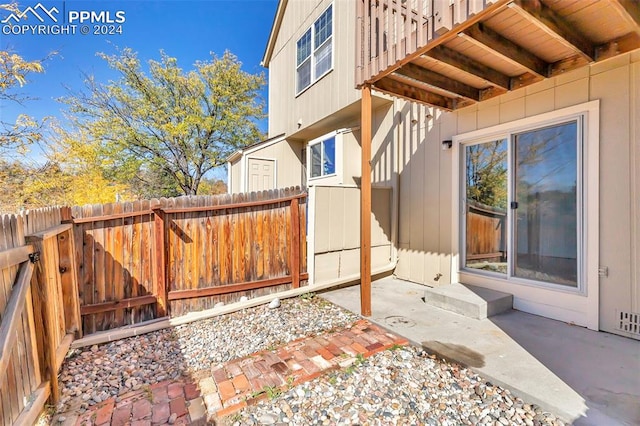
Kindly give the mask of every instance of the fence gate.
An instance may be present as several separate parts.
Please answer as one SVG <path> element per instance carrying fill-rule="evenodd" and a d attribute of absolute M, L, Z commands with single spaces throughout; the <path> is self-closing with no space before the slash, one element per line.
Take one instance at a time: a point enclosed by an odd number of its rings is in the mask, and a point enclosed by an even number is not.
<path fill-rule="evenodd" d="M 54 405 L 59 396 L 57 374 L 74 337 L 80 337 L 80 322 L 73 256 L 73 242 L 70 225 L 60 225 L 62 216 L 69 213 L 69 209 L 48 208 L 17 215 L 0 215 L 0 351 L 0 370 L 2 374 L 0 382 L 0 424 L 32 424 L 42 410 L 49 397 Z"/>

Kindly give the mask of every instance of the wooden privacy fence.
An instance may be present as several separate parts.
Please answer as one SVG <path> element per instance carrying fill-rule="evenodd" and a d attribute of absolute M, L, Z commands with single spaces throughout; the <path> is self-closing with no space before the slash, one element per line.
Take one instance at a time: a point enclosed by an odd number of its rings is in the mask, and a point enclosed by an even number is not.
<path fill-rule="evenodd" d="M 78 271 L 83 333 L 88 334 L 166 316 L 176 316 L 213 307 L 220 302 L 228 303 L 239 300 L 242 296 L 255 297 L 298 287 L 308 279 L 306 271 L 306 192 L 297 187 L 280 190 L 245 194 L 184 197 L 78 207 L 73 208 L 75 255 Z"/>
<path fill-rule="evenodd" d="M 80 207 L 54 207 L 0 217 L 0 425 L 32 424 L 49 398 L 54 405 L 59 397 L 57 374 L 73 340 L 83 335 L 169 315 L 175 316 L 212 307 L 219 302 L 233 302 L 244 296 L 255 297 L 301 286 L 308 278 L 306 271 L 306 193 L 297 187 L 285 190 L 233 195 L 186 197 Z"/>
<path fill-rule="evenodd" d="M 74 336 L 79 337 L 80 317 L 79 311 L 71 225 L 61 225 L 62 218 L 70 218 L 70 208 L 47 208 L 14 215 L 0 215 L 0 378 L 0 424 L 32 424 L 42 410 L 49 395 L 55 404 L 59 396 L 57 374 Z"/>
<path fill-rule="evenodd" d="M 506 211 L 467 200 L 466 227 L 466 259 L 473 261 L 506 261 Z"/>

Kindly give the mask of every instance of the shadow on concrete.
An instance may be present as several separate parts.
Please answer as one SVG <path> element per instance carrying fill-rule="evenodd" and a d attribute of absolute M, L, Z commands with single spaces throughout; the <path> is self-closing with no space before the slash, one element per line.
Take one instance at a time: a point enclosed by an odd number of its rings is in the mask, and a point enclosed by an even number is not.
<path fill-rule="evenodd" d="M 534 403 L 576 425 L 640 425 L 640 342 L 630 339 L 601 332 L 597 332 L 514 310 L 481 321 L 427 305 L 421 300 L 425 286 L 387 277 L 372 283 L 372 315 L 369 319 L 399 334 L 418 345 L 423 341 L 427 350 L 468 366 L 493 383 L 509 388 L 513 393 L 529 403 Z M 353 312 L 360 312 L 360 289 L 357 285 L 323 293 L 322 297 Z M 386 318 L 400 315 L 416 323 L 411 328 L 387 322 Z"/>
<path fill-rule="evenodd" d="M 479 368 L 485 366 L 484 355 L 465 346 L 451 343 L 445 343 L 437 341 L 424 341 L 422 344 L 423 349 L 442 358 L 449 359 L 453 359 L 458 363 L 466 367 L 474 367 Z"/>

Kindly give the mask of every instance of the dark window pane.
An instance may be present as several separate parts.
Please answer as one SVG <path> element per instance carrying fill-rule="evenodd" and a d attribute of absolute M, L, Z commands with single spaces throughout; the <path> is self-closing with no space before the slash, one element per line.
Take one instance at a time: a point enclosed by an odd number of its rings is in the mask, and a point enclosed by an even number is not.
<path fill-rule="evenodd" d="M 332 34 L 332 5 L 315 21 L 314 26 L 315 37 L 314 44 L 314 49 L 316 49 L 329 38 Z"/>
<path fill-rule="evenodd" d="M 297 61 L 296 65 L 299 66 L 303 62 L 310 56 L 311 52 L 311 28 L 297 41 Z"/>
<path fill-rule="evenodd" d="M 335 172 L 335 138 L 331 137 L 323 142 L 324 149 L 323 168 L 323 175 L 334 174 Z"/>
<path fill-rule="evenodd" d="M 564 124 L 522 133 L 515 136 L 515 171 L 516 199 L 519 205 L 516 211 L 514 275 L 518 277 L 576 287 L 577 283 L 577 254 L 578 250 L 577 229 L 578 220 L 577 199 L 577 121 Z"/>

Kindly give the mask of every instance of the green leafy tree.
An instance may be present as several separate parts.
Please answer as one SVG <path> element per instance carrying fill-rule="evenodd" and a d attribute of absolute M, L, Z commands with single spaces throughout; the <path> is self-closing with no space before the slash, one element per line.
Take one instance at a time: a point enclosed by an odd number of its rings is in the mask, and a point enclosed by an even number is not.
<path fill-rule="evenodd" d="M 466 184 L 467 200 L 474 201 L 489 206 L 500 208 L 506 208 L 507 202 L 507 150 L 505 141 L 497 141 L 493 142 L 473 145 L 466 147 Z"/>
<path fill-rule="evenodd" d="M 43 72 L 43 68 L 40 61 L 28 61 L 16 53 L 2 49 L 0 52 L 0 103 L 11 102 L 23 104 L 30 99 L 26 96 L 18 92 L 17 89 L 25 85 L 29 74 Z M 25 114 L 21 114 L 17 118 L 15 122 L 7 122 L 0 119 L 0 149 L 23 149 L 29 144 L 41 140 L 42 123 Z"/>
<path fill-rule="evenodd" d="M 45 59 L 31 61 L 27 60 L 17 53 L 9 49 L 0 51 L 0 104 L 11 103 L 17 103 L 23 105 L 27 102 L 34 99 L 19 91 L 27 83 L 30 75 L 44 72 L 43 62 L 57 54 L 57 52 L 51 52 Z M 46 123 L 46 118 L 39 121 L 26 114 L 19 114 L 14 122 L 8 122 L 0 119 L 0 152 L 6 156 L 11 149 L 23 153 L 29 145 L 42 140 L 43 129 Z M 0 4 L 0 11 L 4 10 L 10 13 L 20 13 L 17 2 Z"/>
<path fill-rule="evenodd" d="M 148 183 L 157 187 L 148 190 L 162 196 L 167 187 L 165 178 L 169 177 L 180 191 L 187 195 L 196 194 L 201 183 L 209 171 L 223 164 L 230 152 L 261 138 L 257 120 L 263 118 L 264 104 L 258 93 L 264 84 L 264 76 L 247 73 L 241 69 L 241 64 L 233 54 L 227 52 L 221 57 L 212 54 L 212 60 L 196 62 L 193 70 L 186 72 L 179 67 L 177 60 L 161 51 L 160 61 L 149 60 L 147 73 L 135 52 L 127 48 L 115 55 L 99 54 L 120 76 L 117 81 L 101 84 L 91 77 L 86 78 L 86 90 L 61 100 L 69 105 L 69 116 L 78 127 L 104 146 L 105 150 L 112 159 L 119 180 L 130 182 L 136 177 L 145 180 L 145 173 L 160 173 L 162 178 L 154 181 L 147 179 Z"/>

